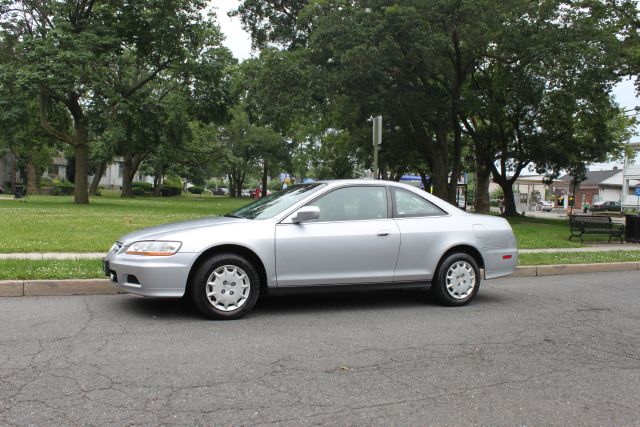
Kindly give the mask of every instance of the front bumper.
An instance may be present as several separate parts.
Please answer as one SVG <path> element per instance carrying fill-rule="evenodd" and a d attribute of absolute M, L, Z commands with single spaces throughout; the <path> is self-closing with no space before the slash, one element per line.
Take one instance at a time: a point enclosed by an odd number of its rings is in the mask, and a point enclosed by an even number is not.
<path fill-rule="evenodd" d="M 149 257 L 136 255 L 116 254 L 110 252 L 103 260 L 105 273 L 111 280 L 112 284 L 127 292 L 143 296 L 164 297 L 182 297 L 185 292 L 190 269 L 198 254 L 193 253 L 177 253 L 171 256 L 163 257 Z"/>

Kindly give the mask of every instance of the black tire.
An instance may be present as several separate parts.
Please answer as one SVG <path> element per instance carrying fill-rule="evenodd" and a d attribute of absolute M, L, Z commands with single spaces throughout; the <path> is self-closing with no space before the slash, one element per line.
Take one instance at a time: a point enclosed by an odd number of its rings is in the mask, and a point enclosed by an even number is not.
<path fill-rule="evenodd" d="M 193 302 L 200 312 L 208 318 L 218 320 L 229 320 L 241 317 L 250 311 L 258 300 L 260 289 L 259 275 L 251 263 L 242 256 L 232 253 L 223 253 L 213 255 L 200 264 L 193 278 L 190 291 Z M 228 301 L 224 300 L 225 296 L 218 294 L 221 299 L 216 301 L 215 295 L 210 299 L 207 295 L 208 289 L 213 290 L 213 286 L 206 284 L 216 271 L 222 274 L 233 274 L 233 267 L 235 267 L 236 278 L 241 271 L 248 281 L 248 287 L 242 288 L 247 283 L 242 278 L 242 283 L 229 280 L 230 283 L 219 281 L 222 285 L 214 285 L 221 288 L 221 293 L 225 294 L 227 298 L 235 293 L 234 299 L 241 298 L 242 293 L 247 289 L 246 298 L 239 300 L 235 309 L 232 304 L 225 309 L 222 305 Z"/>
<path fill-rule="evenodd" d="M 449 255 L 441 262 L 436 271 L 431 287 L 432 293 L 441 304 L 449 306 L 462 306 L 467 304 L 474 299 L 478 292 L 481 280 L 478 265 L 473 257 L 465 253 L 454 253 Z M 473 287 L 470 291 L 464 287 L 470 277 L 469 275 L 460 278 L 463 282 L 461 291 L 457 294 L 448 288 L 450 279 L 456 280 L 456 277 L 451 277 L 455 269 L 460 269 L 463 276 L 465 272 L 471 274 L 469 270 L 473 270 L 474 280 Z M 459 289 L 452 285 L 453 289 Z"/>

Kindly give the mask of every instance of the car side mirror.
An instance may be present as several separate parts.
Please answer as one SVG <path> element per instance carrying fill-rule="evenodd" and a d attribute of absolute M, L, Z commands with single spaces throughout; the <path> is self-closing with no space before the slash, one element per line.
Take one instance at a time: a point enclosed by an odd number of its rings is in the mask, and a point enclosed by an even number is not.
<path fill-rule="evenodd" d="M 292 218 L 292 222 L 297 223 L 301 223 L 314 220 L 319 219 L 320 215 L 320 211 L 319 207 L 315 206 L 305 206 L 300 208 Z"/>

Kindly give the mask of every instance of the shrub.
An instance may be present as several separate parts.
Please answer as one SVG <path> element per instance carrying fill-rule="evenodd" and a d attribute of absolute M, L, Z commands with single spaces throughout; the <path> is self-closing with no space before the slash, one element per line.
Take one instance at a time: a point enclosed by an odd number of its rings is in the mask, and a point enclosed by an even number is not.
<path fill-rule="evenodd" d="M 193 186 L 187 189 L 192 194 L 201 194 L 204 192 L 204 188 L 199 186 Z"/>
<path fill-rule="evenodd" d="M 75 185 L 65 180 L 54 179 L 52 182 L 52 195 L 56 196 L 63 195 L 69 195 L 74 193 Z"/>
<path fill-rule="evenodd" d="M 132 182 L 132 188 L 134 189 L 138 188 L 143 190 L 144 191 L 153 191 L 153 184 L 147 182 L 141 181 L 135 181 L 137 182 Z"/>
<path fill-rule="evenodd" d="M 49 177 L 41 177 L 40 182 L 40 187 L 52 187 L 53 180 Z"/>
<path fill-rule="evenodd" d="M 164 196 L 177 196 L 181 194 L 182 192 L 182 188 L 181 186 L 177 187 L 173 186 L 167 186 L 165 183 L 161 189 L 161 195 Z"/>
<path fill-rule="evenodd" d="M 161 189 L 161 196 L 176 196 L 182 194 L 182 189 L 183 183 L 181 178 L 177 177 L 166 177 L 164 181 L 163 185 Z"/>
<path fill-rule="evenodd" d="M 151 195 L 153 191 L 153 185 L 150 183 L 142 181 L 138 181 L 136 182 L 132 182 L 132 193 L 137 196 L 140 196 Z"/>

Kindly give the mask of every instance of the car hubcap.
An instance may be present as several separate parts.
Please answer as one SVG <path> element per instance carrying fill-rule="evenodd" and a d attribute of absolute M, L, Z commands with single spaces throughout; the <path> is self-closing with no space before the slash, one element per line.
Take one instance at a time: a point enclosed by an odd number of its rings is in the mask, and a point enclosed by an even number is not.
<path fill-rule="evenodd" d="M 463 299 L 469 296 L 475 287 L 476 283 L 476 274 L 471 264 L 465 261 L 457 261 L 449 267 L 446 276 L 446 285 L 448 293 L 455 299 Z"/>
<path fill-rule="evenodd" d="M 247 300 L 250 292 L 250 281 L 245 271 L 238 267 L 233 265 L 224 265 L 216 269 L 209 277 L 207 281 L 206 290 L 207 299 L 216 309 L 227 312 L 236 310 L 243 306 Z"/>

